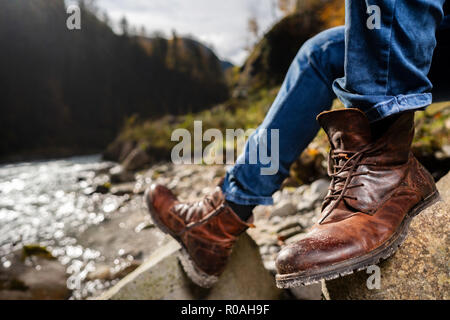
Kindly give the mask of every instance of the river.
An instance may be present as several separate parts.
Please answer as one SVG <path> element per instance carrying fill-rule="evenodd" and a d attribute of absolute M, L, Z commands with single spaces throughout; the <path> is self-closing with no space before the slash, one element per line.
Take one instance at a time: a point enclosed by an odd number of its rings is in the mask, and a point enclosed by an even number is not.
<path fill-rule="evenodd" d="M 20 249 L 26 244 L 38 244 L 47 248 L 66 267 L 70 277 L 67 284 L 75 293 L 74 298 L 82 298 L 89 295 L 89 288 L 80 287 L 80 282 L 92 268 L 93 263 L 101 258 L 101 253 L 94 249 L 84 247 L 80 245 L 77 236 L 90 227 L 101 223 L 127 199 L 123 196 L 115 196 L 108 194 L 92 194 L 92 182 L 100 171 L 109 169 L 114 163 L 102 161 L 99 155 L 93 155 L 54 160 L 8 164 L 0 166 L 0 264 L 5 268 L 12 267 L 10 259 L 13 252 Z M 84 293 L 79 292 L 84 289 Z"/>

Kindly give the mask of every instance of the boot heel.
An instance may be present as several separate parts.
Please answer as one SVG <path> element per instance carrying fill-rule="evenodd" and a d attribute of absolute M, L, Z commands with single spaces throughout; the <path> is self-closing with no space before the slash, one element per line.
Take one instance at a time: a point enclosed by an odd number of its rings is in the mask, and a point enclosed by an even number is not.
<path fill-rule="evenodd" d="M 198 268 L 196 267 L 195 263 L 191 258 L 186 249 L 182 247 L 179 253 L 178 258 L 184 270 L 190 279 L 197 285 L 203 288 L 210 288 L 217 282 L 219 278 L 217 276 L 209 275 L 203 272 Z"/>
<path fill-rule="evenodd" d="M 438 191 L 437 190 L 434 192 L 419 203 L 410 211 L 409 216 L 412 218 L 416 216 L 421 212 L 438 202 L 442 201 L 442 199 Z"/>

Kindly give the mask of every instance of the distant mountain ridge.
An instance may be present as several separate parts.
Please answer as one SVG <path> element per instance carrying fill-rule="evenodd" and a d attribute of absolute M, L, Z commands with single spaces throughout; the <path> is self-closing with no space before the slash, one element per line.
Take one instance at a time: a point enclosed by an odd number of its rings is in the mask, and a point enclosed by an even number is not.
<path fill-rule="evenodd" d="M 66 28 L 67 15 L 63 0 L 44 0 L 20 1 L 0 0 L 0 158 L 13 154 L 26 152 L 40 154 L 55 155 L 61 152 L 74 153 L 101 149 L 114 138 L 127 116 L 136 114 L 142 117 L 156 117 L 166 114 L 182 114 L 205 109 L 228 98 L 228 89 L 222 69 L 221 62 L 212 51 L 195 40 L 176 37 L 169 40 L 161 38 L 147 38 L 117 35 L 85 7 L 81 8 L 81 30 L 71 31 Z"/>

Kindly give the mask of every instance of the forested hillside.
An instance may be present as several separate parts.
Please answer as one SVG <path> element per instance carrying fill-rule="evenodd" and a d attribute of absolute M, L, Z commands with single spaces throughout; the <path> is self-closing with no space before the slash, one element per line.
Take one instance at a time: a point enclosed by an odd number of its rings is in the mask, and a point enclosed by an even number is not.
<path fill-rule="evenodd" d="M 193 40 L 176 37 L 170 40 L 159 38 L 150 39 L 123 34 L 116 35 L 108 25 L 100 20 L 85 7 L 81 6 L 81 30 L 68 30 L 66 26 L 67 15 L 63 0 L 44 0 L 22 1 L 0 0 L 0 158 L 13 154 L 23 153 L 49 156 L 99 150 L 112 140 L 124 122 L 125 117 L 135 114 L 148 118 L 169 114 L 180 114 L 204 109 L 227 98 L 228 92 L 220 62 L 212 51 Z"/>

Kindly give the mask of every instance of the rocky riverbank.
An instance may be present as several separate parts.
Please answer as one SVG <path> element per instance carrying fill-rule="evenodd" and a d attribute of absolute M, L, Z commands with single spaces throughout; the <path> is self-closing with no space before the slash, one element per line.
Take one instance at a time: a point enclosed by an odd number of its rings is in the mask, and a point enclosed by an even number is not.
<path fill-rule="evenodd" d="M 226 168 L 220 165 L 174 165 L 170 163 L 160 163 L 136 172 L 128 171 L 121 166 L 113 163 L 104 163 L 88 170 L 80 170 L 69 184 L 77 183 L 77 192 L 57 190 L 54 195 L 62 202 L 53 204 L 59 208 L 65 208 L 70 217 L 76 214 L 73 220 L 67 220 L 76 227 L 60 229 L 44 229 L 51 239 L 23 247 L 1 257 L 0 272 L 0 298 L 5 299 L 11 298 L 40 299 L 87 299 L 97 297 L 142 264 L 160 248 L 170 243 L 172 239 L 157 229 L 148 214 L 142 197 L 146 187 L 153 183 L 161 183 L 172 189 L 182 200 L 195 201 L 213 190 L 223 176 Z M 325 178 L 313 179 L 311 183 L 295 186 L 296 177 L 287 180 L 282 189 L 274 194 L 274 206 L 255 207 L 255 227 L 247 232 L 257 245 L 264 266 L 273 276 L 275 272 L 274 260 L 282 245 L 301 239 L 318 217 L 322 199 L 327 191 L 329 181 Z M 288 291 L 282 296 L 303 299 L 321 299 L 321 285 L 316 285 Z M 313 152 L 311 148 L 297 165 L 305 172 L 305 168 L 317 168 L 317 164 L 323 162 L 319 152 Z M 39 199 L 47 203 L 52 203 L 52 199 Z M 64 202 L 75 200 L 73 204 Z M 60 237 L 59 243 L 54 237 Z"/>
<path fill-rule="evenodd" d="M 341 278 L 335 281 L 287 290 L 279 294 L 279 298 L 316 299 L 330 298 L 345 299 L 364 299 L 391 298 L 400 299 L 404 297 L 441 298 L 447 296 L 448 278 L 445 262 L 448 255 L 446 246 L 448 229 L 445 222 L 441 230 L 433 217 L 437 214 L 444 221 L 448 220 L 448 185 L 450 178 L 447 174 L 438 184 L 444 201 L 432 207 L 418 217 L 412 225 L 410 235 L 404 245 L 394 257 L 381 264 L 383 289 L 372 291 L 367 289 L 365 285 L 368 275 L 364 272 L 360 272 L 353 276 Z M 275 205 L 255 208 L 255 228 L 249 229 L 247 233 L 257 245 L 265 269 L 274 277 L 275 271 L 274 262 L 277 254 L 284 244 L 288 244 L 302 238 L 319 216 L 321 203 L 330 182 L 326 179 L 319 179 L 310 184 L 305 184 L 298 188 L 286 187 L 274 194 Z M 193 290 L 191 282 L 181 275 L 182 271 L 177 265 L 175 257 L 176 250 L 170 237 L 162 236 L 158 247 L 149 248 L 144 243 L 141 250 L 143 254 L 136 265 L 144 261 L 145 265 L 102 297 L 109 299 L 132 299 L 183 297 L 187 299 L 194 299 L 199 297 L 221 299 L 228 296 L 219 290 L 209 291 Z M 225 168 L 221 166 L 205 166 L 160 164 L 137 174 L 134 187 L 128 189 L 134 193 L 140 189 L 139 185 L 153 182 L 168 185 L 181 199 L 191 201 L 199 199 L 206 193 L 210 192 L 223 176 Z M 152 285 L 150 290 L 148 286 L 160 275 L 168 271 L 170 265 L 170 290 L 163 286 Z M 161 265 L 152 258 L 148 259 L 162 244 L 172 248 L 162 260 Z M 243 264 L 254 263 L 259 258 L 247 248 L 247 253 L 238 252 L 239 260 L 250 259 Z M 123 241 L 116 242 L 120 246 L 134 243 L 138 238 L 130 228 L 130 232 Z M 231 275 L 236 274 L 234 268 L 243 262 L 239 261 L 231 265 L 227 274 Z M 150 227 L 148 234 L 160 234 L 156 228 Z M 245 295 L 244 291 L 236 289 L 235 295 Z M 413 289 L 414 283 L 420 283 L 420 289 Z M 269 289 L 268 281 L 261 286 Z M 427 226 L 425 234 L 420 226 Z M 266 294 L 275 294 L 272 288 Z M 147 215 L 144 219 L 152 226 Z M 409 265 L 411 271 L 401 265 Z M 409 278 L 415 278 L 414 282 L 409 282 Z M 118 232 L 111 228 L 110 233 Z M 396 270 L 405 270 L 397 274 Z M 237 281 L 231 276 L 230 281 Z M 121 274 L 126 274 L 131 268 Z M 405 276 L 409 271 L 411 276 Z M 253 278 L 248 274 L 247 279 Z M 145 206 L 140 209 L 146 211 Z"/>
<path fill-rule="evenodd" d="M 161 163 L 136 172 L 125 170 L 123 166 L 99 161 L 98 157 L 90 157 L 11 165 L 1 169 L 0 210 L 1 225 L 0 250 L 0 298 L 5 299 L 23 298 L 32 299 L 84 299 L 97 296 L 135 269 L 156 250 L 172 239 L 156 229 L 148 214 L 142 198 L 145 188 L 154 182 L 167 185 L 184 200 L 193 201 L 211 191 L 225 173 L 224 166 L 182 165 L 177 167 L 169 163 Z M 256 224 L 262 228 L 255 229 L 251 235 L 258 244 L 265 267 L 273 272 L 273 259 L 283 242 L 300 233 L 310 224 L 315 213 L 318 195 L 314 195 L 297 210 L 302 194 L 307 194 L 309 187 L 298 189 L 288 187 L 276 194 L 276 205 L 272 207 L 261 207 L 256 209 Z M 306 213 L 302 216 L 295 214 L 301 211 Z"/>
<path fill-rule="evenodd" d="M 168 242 L 170 238 L 161 233 L 152 223 L 142 199 L 143 190 L 151 183 L 159 183 L 169 186 L 182 200 L 195 201 L 213 190 L 225 173 L 225 167 L 218 165 L 213 166 L 195 165 L 175 165 L 168 163 L 162 163 L 134 174 L 124 171 L 119 167 L 110 168 L 109 173 L 101 173 L 96 180 L 99 184 L 89 187 L 94 191 L 129 196 L 127 203 L 109 218 L 98 226 L 92 226 L 78 236 L 81 245 L 100 251 L 105 258 L 103 262 L 96 265 L 91 272 L 87 273 L 84 280 L 88 287 L 100 282 L 105 285 L 97 293 L 114 284 L 121 278 L 136 268 L 159 247 Z M 282 245 L 294 241 L 303 235 L 307 229 L 313 224 L 320 211 L 320 203 L 328 187 L 328 180 L 320 179 L 309 185 L 304 185 L 299 188 L 285 188 L 274 195 L 275 205 L 266 207 L 260 206 L 255 209 L 255 224 L 257 228 L 247 231 L 257 244 L 265 267 L 274 274 L 274 260 Z M 320 298 L 320 290 L 315 289 L 306 297 L 302 292 L 294 293 L 303 298 Z"/>

